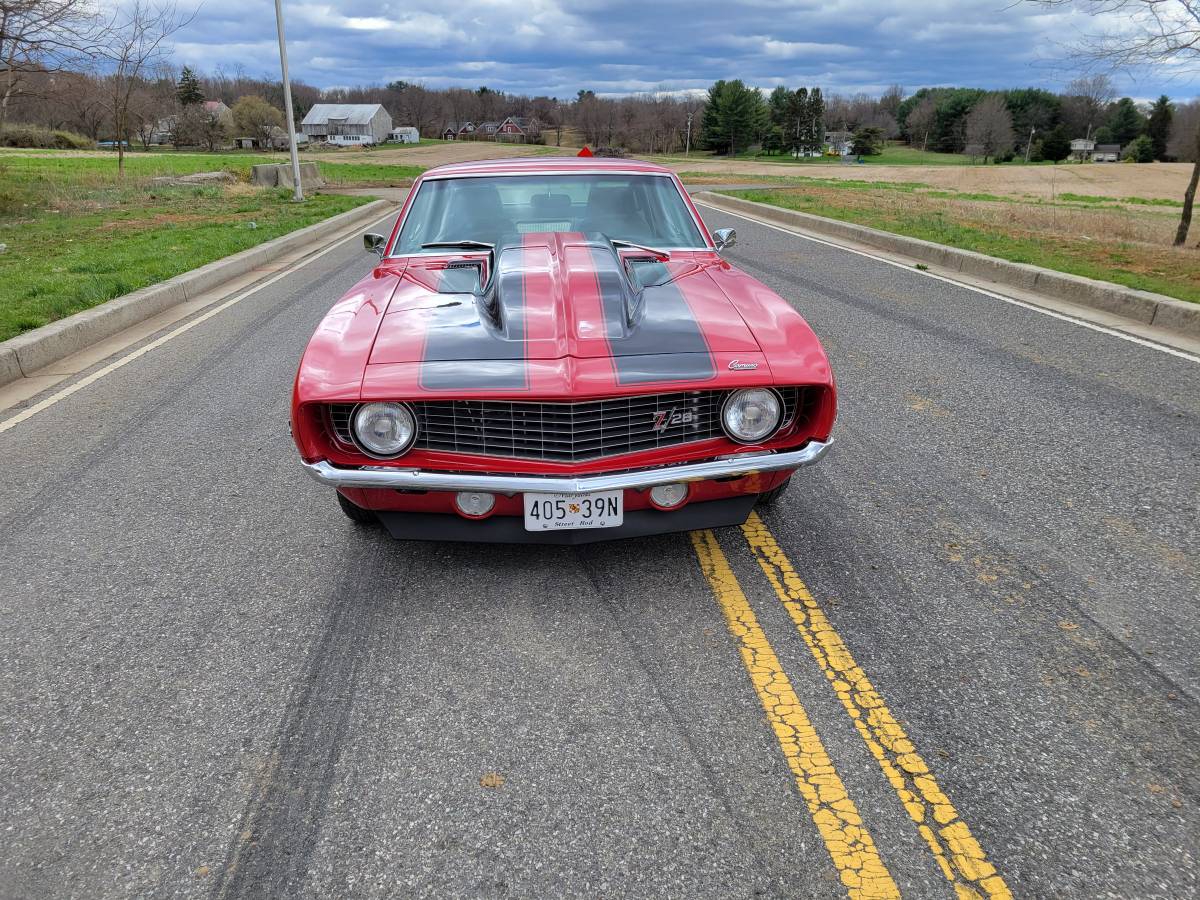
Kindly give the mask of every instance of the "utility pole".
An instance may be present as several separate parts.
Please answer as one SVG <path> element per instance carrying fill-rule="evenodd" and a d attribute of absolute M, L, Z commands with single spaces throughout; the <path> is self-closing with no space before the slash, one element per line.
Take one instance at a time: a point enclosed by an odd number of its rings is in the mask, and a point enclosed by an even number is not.
<path fill-rule="evenodd" d="M 1031 127 L 1030 136 L 1027 145 L 1024 161 L 1028 164 L 1030 155 L 1032 141 L 1037 127 Z"/>
<path fill-rule="evenodd" d="M 275 7 L 282 74 L 286 124 L 288 132 L 291 167 L 294 181 L 293 202 L 304 201 L 296 136 L 285 39 L 282 5 L 282 0 L 275 0 Z"/>
<path fill-rule="evenodd" d="M 687 115 L 687 125 L 685 147 L 685 158 L 690 155 L 690 139 L 694 112 L 689 111 Z"/>

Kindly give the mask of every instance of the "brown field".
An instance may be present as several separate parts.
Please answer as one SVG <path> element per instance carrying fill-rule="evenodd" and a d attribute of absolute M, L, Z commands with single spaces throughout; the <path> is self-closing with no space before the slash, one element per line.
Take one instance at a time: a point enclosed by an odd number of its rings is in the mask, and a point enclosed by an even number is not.
<path fill-rule="evenodd" d="M 1110 197 L 1181 200 L 1190 175 L 1191 163 L 1117 164 L 1062 164 L 1054 166 L 900 166 L 806 165 L 801 168 L 783 164 L 733 160 L 698 159 L 682 163 L 672 162 L 668 166 L 678 172 L 701 173 L 704 177 L 687 179 L 696 182 L 732 182 L 743 176 L 747 181 L 759 176 L 887 182 L 917 182 L 933 188 L 969 193 L 986 193 L 1005 196 L 1051 199 L 1063 193 Z"/>
<path fill-rule="evenodd" d="M 860 180 L 891 183 L 916 182 L 935 189 L 1051 200 L 1064 193 L 1120 198 L 1132 198 L 1181 200 L 1190 174 L 1191 164 L 1178 163 L 1033 166 L 809 165 L 796 167 L 785 164 L 701 157 L 689 160 L 668 162 L 667 166 L 677 172 L 702 173 L 704 177 L 686 179 L 693 183 L 752 181 L 755 176 L 787 176 L 810 179 Z M 456 162 L 517 156 L 576 154 L 577 148 L 483 142 L 450 142 L 409 147 L 385 147 L 379 150 L 321 153 L 322 161 L 434 166 Z M 564 132 L 564 145 L 571 135 Z"/>
<path fill-rule="evenodd" d="M 376 164 L 416 165 L 428 168 L 451 163 L 498 158 L 564 154 L 575 154 L 576 149 L 528 144 L 495 143 L 488 141 L 456 141 L 432 144 L 410 145 L 385 145 L 377 149 L 366 151 L 352 150 L 305 152 L 304 159 L 315 158 L 325 162 L 367 163 Z"/>

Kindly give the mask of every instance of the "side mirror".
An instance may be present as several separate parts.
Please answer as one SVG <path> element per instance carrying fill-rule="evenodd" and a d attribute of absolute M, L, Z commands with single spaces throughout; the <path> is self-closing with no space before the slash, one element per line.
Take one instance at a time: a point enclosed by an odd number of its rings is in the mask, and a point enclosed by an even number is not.
<path fill-rule="evenodd" d="M 717 252 L 719 252 L 736 244 L 736 231 L 732 228 L 722 228 L 717 230 L 712 233 Z"/>
<path fill-rule="evenodd" d="M 387 237 L 376 233 L 367 233 L 363 235 L 363 241 L 365 249 L 376 254 L 382 259 L 387 242 Z"/>

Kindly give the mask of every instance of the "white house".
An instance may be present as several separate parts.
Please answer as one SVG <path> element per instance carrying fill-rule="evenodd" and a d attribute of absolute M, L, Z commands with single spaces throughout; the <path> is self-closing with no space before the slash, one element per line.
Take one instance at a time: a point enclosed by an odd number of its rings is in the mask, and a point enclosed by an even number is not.
<path fill-rule="evenodd" d="M 846 130 L 836 130 L 825 132 L 825 144 L 830 154 L 845 155 L 850 154 L 853 143 L 853 132 Z"/>
<path fill-rule="evenodd" d="M 385 142 L 392 129 L 392 119 L 381 104 L 314 104 L 302 121 L 301 128 L 311 141 L 322 141 L 343 146 L 360 146 Z"/>
<path fill-rule="evenodd" d="M 1070 142 L 1071 151 L 1069 158 L 1073 161 L 1086 161 L 1091 159 L 1096 148 L 1095 142 L 1089 139 L 1075 139 Z"/>
<path fill-rule="evenodd" d="M 401 126 L 392 129 L 389 134 L 388 141 L 395 143 L 404 143 L 415 144 L 419 143 L 420 139 L 419 131 L 416 127 L 408 126 Z"/>

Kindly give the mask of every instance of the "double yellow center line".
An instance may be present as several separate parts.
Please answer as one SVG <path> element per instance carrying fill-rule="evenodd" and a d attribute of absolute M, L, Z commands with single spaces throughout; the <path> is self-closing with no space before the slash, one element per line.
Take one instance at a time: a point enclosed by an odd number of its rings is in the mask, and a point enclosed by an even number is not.
<path fill-rule="evenodd" d="M 924 839 L 935 861 L 960 898 L 1011 898 L 1011 892 L 937 782 L 933 774 L 818 605 L 758 513 L 752 513 L 741 530 L 748 547 L 842 705 Z M 899 891 L 854 803 L 848 793 L 758 621 L 715 535 L 710 530 L 691 533 L 700 567 L 724 613 L 731 634 L 739 641 L 742 659 L 789 766 L 851 899 L 899 898 Z"/>

